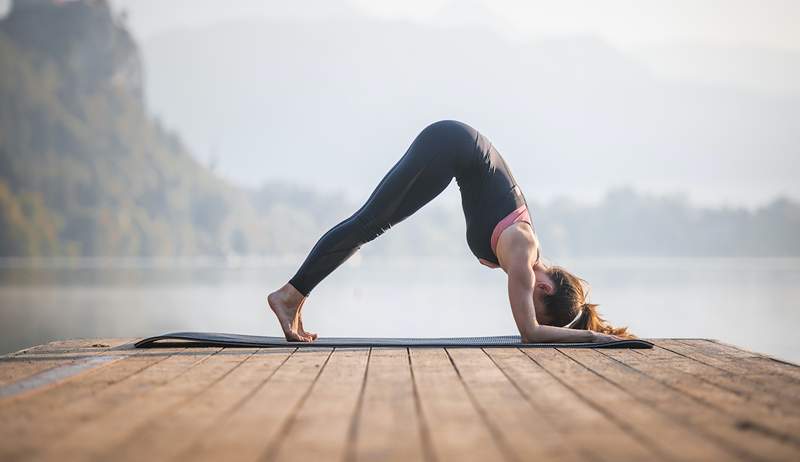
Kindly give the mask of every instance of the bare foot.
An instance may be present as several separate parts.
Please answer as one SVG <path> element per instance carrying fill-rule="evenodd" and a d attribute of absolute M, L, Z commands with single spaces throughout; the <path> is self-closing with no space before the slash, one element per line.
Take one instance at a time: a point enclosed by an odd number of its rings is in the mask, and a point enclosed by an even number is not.
<path fill-rule="evenodd" d="M 305 299 L 302 294 L 289 284 L 285 284 L 282 288 L 268 295 L 268 304 L 277 318 L 287 341 L 294 342 L 310 342 L 317 338 L 316 334 L 309 334 L 302 328 L 301 309 Z"/>
<path fill-rule="evenodd" d="M 304 336 L 309 337 L 313 340 L 317 340 L 318 336 L 316 333 L 308 332 L 304 330 L 302 318 L 302 310 L 304 303 L 306 299 L 304 298 L 301 302 L 298 311 L 299 330 L 300 334 Z"/>

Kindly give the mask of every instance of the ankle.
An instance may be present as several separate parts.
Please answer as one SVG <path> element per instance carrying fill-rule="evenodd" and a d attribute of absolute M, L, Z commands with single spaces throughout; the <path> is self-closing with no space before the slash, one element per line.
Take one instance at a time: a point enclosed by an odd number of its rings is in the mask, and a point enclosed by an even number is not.
<path fill-rule="evenodd" d="M 299 306 L 302 301 L 304 300 L 305 296 L 296 289 L 295 287 L 288 283 L 286 283 L 278 292 L 281 298 L 284 302 L 293 306 Z"/>

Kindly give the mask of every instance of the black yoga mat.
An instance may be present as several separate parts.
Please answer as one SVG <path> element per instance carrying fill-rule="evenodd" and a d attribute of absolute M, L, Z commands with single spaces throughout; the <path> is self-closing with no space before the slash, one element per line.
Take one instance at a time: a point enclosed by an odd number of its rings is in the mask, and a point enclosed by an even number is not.
<path fill-rule="evenodd" d="M 313 342 L 288 342 L 282 337 L 276 337 L 219 333 L 187 332 L 176 332 L 148 338 L 134 343 L 137 348 L 145 348 L 175 346 L 198 347 L 488 347 L 563 348 L 619 348 L 648 349 L 653 347 L 653 343 L 638 339 L 598 343 L 521 343 L 520 336 L 453 337 L 449 338 L 364 338 L 322 337 Z"/>

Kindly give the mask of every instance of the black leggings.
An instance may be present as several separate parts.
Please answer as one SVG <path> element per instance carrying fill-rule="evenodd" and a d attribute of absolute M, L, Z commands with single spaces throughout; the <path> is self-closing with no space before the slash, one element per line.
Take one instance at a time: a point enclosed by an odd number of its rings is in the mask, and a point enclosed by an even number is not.
<path fill-rule="evenodd" d="M 499 221 L 522 205 L 527 205 L 524 197 L 504 159 L 487 138 L 468 125 L 451 119 L 430 124 L 415 139 L 404 155 L 384 177 L 363 206 L 350 217 L 333 227 L 320 238 L 289 283 L 304 295 L 308 295 L 313 288 L 366 243 L 376 238 L 395 224 L 407 218 L 442 192 L 454 177 L 459 186 L 466 223 L 467 244 L 476 257 L 499 264 L 490 244 L 492 231 Z"/>
<path fill-rule="evenodd" d="M 399 222 L 410 216 L 442 192 L 454 177 L 459 181 L 475 163 L 477 131 L 465 124 L 454 121 L 440 121 L 426 127 L 416 138 L 403 156 L 382 179 L 363 206 L 352 215 L 326 232 L 315 245 L 297 272 L 288 282 L 306 297 L 313 288 L 357 251 L 364 244 L 371 241 Z"/>

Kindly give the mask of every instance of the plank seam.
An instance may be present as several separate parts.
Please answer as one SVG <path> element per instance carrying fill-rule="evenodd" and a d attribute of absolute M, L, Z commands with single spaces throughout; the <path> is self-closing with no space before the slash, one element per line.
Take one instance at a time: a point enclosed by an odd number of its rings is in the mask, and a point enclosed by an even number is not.
<path fill-rule="evenodd" d="M 278 371 L 299 349 L 294 348 L 274 370 L 261 382 L 232 406 L 231 408 L 224 412 L 221 416 L 219 425 L 240 409 L 244 404 L 266 385 L 269 381 Z M 201 446 L 201 439 L 204 437 L 203 432 L 200 432 L 187 447 L 171 460 L 187 460 L 184 455 L 193 451 Z M 217 424 L 211 424 L 206 430 L 211 428 Z M 256 351 L 259 352 L 266 349 L 260 349 Z"/>
<path fill-rule="evenodd" d="M 464 379 L 459 369 L 446 347 L 444 350 L 453 368 L 473 407 L 480 417 L 483 423 L 496 442 L 501 453 L 508 460 L 519 461 L 509 446 L 509 444 L 498 430 L 490 421 L 482 407 L 478 405 L 477 400 Z"/>
<path fill-rule="evenodd" d="M 367 380 L 373 348 L 371 346 L 368 351 L 367 361 L 364 372 L 358 398 L 353 415 L 348 429 L 344 461 L 356 461 L 356 443 L 358 435 L 358 427 L 362 410 Z"/>
<path fill-rule="evenodd" d="M 646 434 L 640 434 L 634 426 L 630 425 L 622 419 L 618 418 L 587 398 L 576 388 L 564 380 L 555 375 L 547 368 L 532 357 L 523 351 L 523 353 L 549 375 L 568 389 L 582 401 L 597 411 L 619 427 L 624 430 L 636 441 L 642 444 L 647 448 L 651 450 L 664 460 L 671 460 L 671 458 L 665 453 L 648 438 Z M 564 354 L 561 350 L 556 349 L 559 353 Z M 569 360 L 573 359 L 566 356 Z"/>
<path fill-rule="evenodd" d="M 199 390 L 194 393 L 179 400 L 175 404 L 152 415 L 139 425 L 134 428 L 116 444 L 107 450 L 112 453 L 108 455 L 108 461 L 112 458 L 114 449 L 119 446 L 123 446 L 128 442 L 135 438 L 141 431 L 147 428 L 149 422 L 169 415 L 203 394 L 209 389 L 221 381 L 253 357 L 259 350 L 255 350 L 237 363 L 231 368 Z M 196 367 L 196 363 L 186 370 L 187 373 Z M 153 390 L 166 386 L 165 383 Z M 217 353 L 208 356 L 209 359 Z"/>
<path fill-rule="evenodd" d="M 565 353 L 560 351 L 564 355 L 576 363 L 604 380 L 633 398 L 635 400 L 645 405 L 668 419 L 691 428 L 698 433 L 703 435 L 724 451 L 731 452 L 740 458 L 758 460 L 766 460 L 750 453 L 743 449 L 733 446 L 728 442 L 713 434 L 709 433 L 692 422 L 686 417 L 664 412 L 651 402 L 640 398 L 620 385 L 599 373 L 590 367 L 573 358 Z M 698 401 L 696 399 L 679 391 L 677 390 L 679 395 L 688 397 L 694 401 Z M 631 368 L 634 371 L 638 374 L 654 380 L 639 371 Z M 711 410 L 716 410 L 712 407 Z"/>
<path fill-rule="evenodd" d="M 433 444 L 430 438 L 429 427 L 428 423 L 425 418 L 422 408 L 416 379 L 411 359 L 410 348 L 406 347 L 405 349 L 407 354 L 408 365 L 411 376 L 413 393 L 417 418 L 420 423 L 419 427 L 424 459 L 430 462 L 435 462 L 437 458 L 433 449 Z"/>
<path fill-rule="evenodd" d="M 751 383 L 758 385 L 760 389 L 764 389 L 764 384 L 758 381 L 724 368 L 691 356 L 689 356 L 666 346 L 658 346 L 658 347 L 688 359 L 723 372 L 726 374 L 731 374 L 740 379 L 744 379 Z M 793 377 L 778 373 L 767 373 L 766 375 L 784 378 L 784 379 L 793 383 L 798 383 L 799 381 Z M 696 354 L 702 354 L 701 352 Z"/>
<path fill-rule="evenodd" d="M 749 430 L 754 430 L 768 437 L 773 438 L 781 442 L 788 442 L 800 447 L 800 442 L 794 436 L 777 431 L 753 421 L 743 419 L 731 413 L 726 409 L 699 397 L 686 393 L 667 382 L 638 369 L 614 357 L 601 352 L 605 356 L 619 364 L 663 385 L 664 386 L 698 403 L 714 410 L 733 419 L 737 427 L 741 425 L 746 427 Z M 712 382 L 706 381 L 698 378 L 712 386 L 727 391 L 731 391 Z M 692 376 L 692 374 L 684 374 Z"/>
<path fill-rule="evenodd" d="M 32 395 L 60 388 L 71 382 L 73 378 L 76 378 L 85 374 L 92 374 L 103 369 L 98 367 L 85 371 L 81 374 L 76 375 L 54 383 L 47 387 L 35 389 L 23 394 L 10 397 L 7 399 L 0 399 L 0 406 L 11 403 L 23 398 L 27 398 Z M 140 369 L 134 371 L 129 374 L 119 378 L 118 380 L 107 383 L 106 387 L 112 386 L 137 374 L 167 359 L 169 355 L 151 364 L 146 365 Z M 121 361 L 135 356 L 139 356 L 138 354 L 121 356 Z M 96 356 L 92 355 L 87 358 L 92 358 Z M 46 369 L 46 371 L 51 370 L 52 369 Z M 86 398 L 85 396 L 82 400 Z"/>
<path fill-rule="evenodd" d="M 541 407 L 536 404 L 535 402 L 515 380 L 507 373 L 485 349 L 482 349 L 483 353 L 489 358 L 513 386 L 530 405 L 541 412 Z M 586 460 L 598 460 L 593 452 L 587 452 L 585 447 L 575 448 L 581 456 L 582 455 Z M 559 432 L 563 433 L 563 427 L 559 426 Z M 531 358 L 520 351 L 520 353 L 527 357 L 530 361 Z M 563 439 L 568 440 L 568 438 L 563 434 Z M 576 393 L 568 388 L 574 395 Z M 549 371 L 545 371 L 550 375 Z M 589 406 L 593 408 L 589 402 Z"/>
<path fill-rule="evenodd" d="M 0 400 L 18 398 L 28 394 L 42 391 L 79 376 L 102 367 L 108 364 L 118 361 L 124 357 L 119 356 L 96 356 L 74 361 L 68 364 L 57 365 L 29 375 L 6 385 L 0 387 Z"/>
<path fill-rule="evenodd" d="M 737 346 L 714 340 L 700 339 L 707 342 L 735 349 L 742 352 L 752 355 L 744 359 L 762 359 L 796 368 L 800 368 L 800 365 L 794 363 L 790 361 L 777 358 L 764 354 L 755 352 L 741 348 Z M 780 375 L 794 382 L 800 382 L 800 379 L 782 373 L 782 372 L 777 371 L 771 375 Z M 684 339 L 678 341 L 678 343 L 691 347 L 695 346 Z M 702 353 L 708 356 L 713 356 L 706 353 Z M 721 353 L 721 355 L 725 355 L 725 353 Z"/>
<path fill-rule="evenodd" d="M 296 420 L 297 413 L 302 407 L 310 395 L 322 373 L 336 349 L 332 348 L 319 369 L 312 382 L 292 409 L 289 416 L 283 424 L 277 433 L 274 441 L 269 444 L 262 455 L 257 459 L 268 461 L 275 460 L 282 443 Z"/>
<path fill-rule="evenodd" d="M 188 368 L 169 380 L 168 380 L 153 387 L 152 390 L 154 390 L 165 386 L 182 376 L 189 371 L 209 358 L 220 352 L 223 348 L 219 348 L 214 352 L 192 363 Z M 75 426 L 67 433 L 57 440 L 60 441 L 68 440 L 68 439 L 86 425 L 92 424 L 93 420 L 86 420 Z M 127 378 L 133 377 L 135 375 L 148 368 L 147 366 L 136 373 L 129 376 Z M 151 366 L 156 365 L 159 361 L 150 365 Z M 120 403 L 119 406 L 125 405 L 124 403 Z M 42 448 L 42 450 L 46 450 L 49 448 Z"/>
<path fill-rule="evenodd" d="M 726 369 L 715 368 L 721 372 L 719 376 L 746 382 L 755 389 L 758 393 L 776 393 L 771 389 L 763 383 L 757 380 L 754 380 L 745 375 L 735 373 Z M 754 393 L 747 393 L 719 384 L 708 379 L 699 373 L 694 373 L 684 372 L 705 382 L 740 396 L 750 398 L 752 397 Z M 715 367 L 711 365 L 662 346 L 657 346 L 657 348 L 667 351 L 687 360 L 694 363 L 701 364 L 707 367 Z M 794 402 L 800 402 L 787 396 L 781 396 L 781 399 L 788 400 Z M 676 370 L 681 370 L 671 366 L 670 367 Z M 765 374 L 770 376 L 776 374 Z"/>

